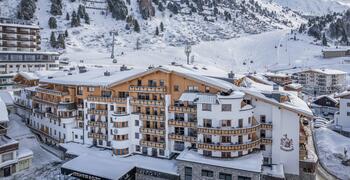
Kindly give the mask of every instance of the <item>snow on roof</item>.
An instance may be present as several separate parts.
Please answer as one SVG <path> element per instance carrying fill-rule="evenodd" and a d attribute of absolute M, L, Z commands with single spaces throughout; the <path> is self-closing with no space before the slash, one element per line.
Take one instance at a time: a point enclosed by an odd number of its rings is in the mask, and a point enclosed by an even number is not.
<path fill-rule="evenodd" d="M 335 98 L 340 98 L 350 95 L 350 91 L 345 91 L 341 93 L 335 95 Z"/>
<path fill-rule="evenodd" d="M 53 77 L 57 77 L 67 75 L 67 72 L 59 71 L 36 71 L 34 72 L 19 72 L 18 75 L 20 75 L 29 80 L 37 80 L 49 77 L 49 76 Z"/>
<path fill-rule="evenodd" d="M 7 108 L 5 103 L 0 96 L 0 122 L 7 122 L 9 121 Z"/>
<path fill-rule="evenodd" d="M 7 91 L 3 90 L 4 91 L 0 91 L 0 98 L 4 101 L 7 106 L 9 105 L 13 105 L 14 104 L 13 102 L 13 98 L 11 93 Z"/>
<path fill-rule="evenodd" d="M 91 69 L 84 73 L 81 73 L 64 76 L 60 77 L 56 77 L 49 79 L 43 79 L 39 82 L 50 83 L 63 84 L 67 85 L 100 86 L 107 86 L 119 81 L 121 81 L 134 76 L 140 73 L 146 71 L 144 70 L 138 69 L 134 69 L 123 71 L 122 71 L 115 69 L 108 69 L 107 71 L 110 72 L 110 76 L 105 76 L 104 74 L 107 70 L 104 68 L 101 68 L 97 69 Z"/>
<path fill-rule="evenodd" d="M 325 97 L 337 104 L 338 102 L 338 100 L 337 100 L 333 97 L 330 95 L 322 95 L 317 97 L 312 101 L 314 102 Z"/>
<path fill-rule="evenodd" d="M 350 50 L 349 48 L 327 48 L 322 50 L 324 52 L 341 52 Z"/>
<path fill-rule="evenodd" d="M 196 103 L 201 104 L 205 103 L 206 104 L 217 104 L 218 102 L 217 96 L 216 95 L 206 94 L 198 94 L 197 98 L 199 98 L 196 101 Z"/>
<path fill-rule="evenodd" d="M 182 101 L 191 101 L 200 104 L 206 103 L 209 104 L 217 104 L 220 99 L 233 98 L 243 98 L 245 94 L 242 92 L 238 91 L 234 91 L 229 95 L 225 96 L 221 95 L 217 95 L 206 93 L 194 93 L 196 92 L 190 93 L 184 93 L 180 96 L 179 100 Z"/>
<path fill-rule="evenodd" d="M 2 147 L 18 143 L 19 142 L 7 136 L 0 136 L 0 147 Z"/>
<path fill-rule="evenodd" d="M 256 172 L 261 172 L 261 167 L 263 163 L 263 157 L 261 152 L 255 153 L 254 153 L 240 157 L 231 159 L 217 159 L 209 157 L 206 157 L 193 150 L 189 150 L 187 149 L 180 153 L 180 154 L 176 159 L 178 160 L 197 163 L 228 168 Z"/>
<path fill-rule="evenodd" d="M 24 158 L 31 156 L 33 156 L 33 151 L 29 150 L 31 149 L 23 148 L 19 148 L 18 151 L 18 155 L 17 156 L 19 159 Z"/>
<path fill-rule="evenodd" d="M 34 52 L 30 51 L 0 51 L 0 54 L 29 54 L 44 55 L 59 55 L 59 53 L 58 52 L 54 52 L 38 51 L 32 51 Z"/>
<path fill-rule="evenodd" d="M 300 71 L 302 72 L 306 72 L 310 71 L 324 74 L 329 75 L 338 75 L 347 74 L 347 72 L 342 71 L 334 69 L 307 69 L 309 70 Z"/>
<path fill-rule="evenodd" d="M 66 149 L 67 149 L 67 153 L 72 154 L 78 155 L 78 157 L 64 164 L 62 167 L 72 169 L 83 172 L 103 177 L 104 174 L 114 178 L 105 178 L 112 179 L 119 179 L 114 177 L 121 176 L 125 174 L 124 172 L 131 168 L 135 167 L 162 172 L 175 175 L 178 175 L 177 171 L 176 160 L 169 160 L 151 157 L 140 155 L 133 155 L 125 157 L 117 157 L 110 155 L 113 153 L 109 150 L 102 150 L 99 148 L 91 148 L 85 145 L 74 143 L 59 144 Z M 113 172 L 104 173 L 104 171 L 111 171 Z M 128 166 L 125 168 L 121 166 L 127 165 Z M 94 164 L 92 165 L 85 165 L 86 164 Z"/>
<path fill-rule="evenodd" d="M 283 73 L 272 73 L 268 72 L 263 75 L 265 76 L 272 77 L 276 77 L 285 78 L 290 77 L 290 75 Z"/>
<path fill-rule="evenodd" d="M 34 24 L 30 25 L 21 24 L 9 23 L 0 23 L 0 26 L 16 27 L 23 28 L 38 29 L 40 29 L 40 28 L 39 26 Z"/>
<path fill-rule="evenodd" d="M 303 87 L 301 84 L 296 83 L 292 83 L 284 86 L 294 89 L 299 89 Z"/>

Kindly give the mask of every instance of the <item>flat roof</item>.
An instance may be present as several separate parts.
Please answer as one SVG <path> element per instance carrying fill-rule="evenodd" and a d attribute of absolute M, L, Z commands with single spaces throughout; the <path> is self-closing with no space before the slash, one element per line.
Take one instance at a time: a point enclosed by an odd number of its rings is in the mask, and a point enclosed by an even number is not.
<path fill-rule="evenodd" d="M 262 152 L 254 153 L 240 157 L 228 159 L 220 158 L 206 157 L 193 150 L 189 150 L 187 149 L 180 153 L 180 154 L 176 159 L 178 160 L 203 164 L 228 168 L 235 169 L 260 173 L 262 169 L 263 159 Z"/>
<path fill-rule="evenodd" d="M 24 28 L 35 29 L 39 29 L 41 28 L 37 25 L 33 24 L 25 24 L 9 23 L 0 23 L 0 26 L 15 27 Z"/>
<path fill-rule="evenodd" d="M 331 75 L 337 75 L 346 74 L 348 73 L 340 70 L 332 69 L 307 69 L 309 70 L 300 71 L 302 72 L 306 72 L 310 71 L 324 74 Z"/>
<path fill-rule="evenodd" d="M 34 52 L 28 51 L 0 51 L 0 54 L 27 54 L 42 55 L 59 55 L 59 53 L 58 52 L 42 51 L 32 51 Z"/>

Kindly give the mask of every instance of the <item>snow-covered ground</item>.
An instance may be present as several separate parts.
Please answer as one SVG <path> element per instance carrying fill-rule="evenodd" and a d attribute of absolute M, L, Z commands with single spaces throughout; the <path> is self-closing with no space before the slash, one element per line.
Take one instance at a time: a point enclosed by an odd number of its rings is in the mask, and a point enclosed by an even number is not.
<path fill-rule="evenodd" d="M 13 180 L 11 179 L 33 179 L 37 180 L 48 179 L 56 179 L 60 176 L 60 172 L 61 160 L 55 156 L 43 149 L 38 142 L 34 134 L 25 126 L 24 122 L 22 122 L 22 118 L 14 114 L 10 114 L 9 118 L 10 120 L 7 135 L 15 140 L 19 141 L 19 147 L 22 148 L 22 147 L 30 149 L 33 153 L 33 157 L 32 166 L 28 169 L 17 173 L 5 179 Z"/>
<path fill-rule="evenodd" d="M 344 149 L 347 149 L 348 152 L 350 152 L 350 138 L 345 137 L 327 128 L 322 127 L 322 128 L 317 129 L 313 132 L 315 132 L 315 136 L 316 144 L 318 147 L 318 153 L 320 161 L 321 161 L 330 172 L 338 177 L 338 178 L 343 179 L 350 179 L 350 166 L 345 166 L 341 164 L 341 159 L 344 155 Z M 349 157 L 349 153 L 347 153 L 348 155 L 348 159 Z"/>
<path fill-rule="evenodd" d="M 284 7 L 288 7 L 293 10 L 305 15 L 323 15 L 334 12 L 342 12 L 348 9 L 350 6 L 349 7 L 350 2 L 349 0 L 271 0 L 278 4 L 282 5 Z"/>

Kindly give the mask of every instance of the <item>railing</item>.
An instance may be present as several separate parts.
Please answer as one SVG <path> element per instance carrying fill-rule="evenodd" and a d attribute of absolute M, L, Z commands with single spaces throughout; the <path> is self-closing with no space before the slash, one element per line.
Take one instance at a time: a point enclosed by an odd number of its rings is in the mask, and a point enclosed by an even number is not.
<path fill-rule="evenodd" d="M 257 126 L 253 126 L 246 128 L 225 129 L 225 127 L 222 127 L 222 130 L 221 127 L 216 128 L 206 127 L 197 127 L 198 131 L 198 133 L 207 134 L 224 135 L 236 135 L 247 134 L 255 132 L 260 129 L 260 125 L 255 125 Z"/>
<path fill-rule="evenodd" d="M 261 138 L 261 144 L 268 144 L 266 145 L 271 144 L 272 144 L 272 139 L 270 138 Z"/>
<path fill-rule="evenodd" d="M 195 122 L 189 122 L 181 121 L 173 120 L 169 120 L 168 123 L 170 126 L 185 127 L 197 128 L 197 123 Z"/>
<path fill-rule="evenodd" d="M 102 140 L 107 140 L 107 135 L 100 133 L 93 133 L 89 132 L 88 134 L 88 138 L 90 138 Z"/>
<path fill-rule="evenodd" d="M 135 99 L 131 99 L 130 102 L 133 105 L 148 106 L 163 106 L 165 105 L 164 101 L 156 100 L 149 100 Z"/>
<path fill-rule="evenodd" d="M 107 122 L 99 121 L 88 121 L 88 125 L 91 126 L 95 127 L 106 128 L 107 126 Z"/>
<path fill-rule="evenodd" d="M 154 115 L 140 114 L 140 119 L 143 120 L 159 121 L 164 121 L 164 116 L 160 115 Z"/>
<path fill-rule="evenodd" d="M 56 90 L 48 89 L 40 87 L 37 87 L 36 90 L 38 92 L 50 94 L 58 96 L 65 96 L 70 94 L 68 92 L 64 92 Z"/>
<path fill-rule="evenodd" d="M 166 87 L 156 86 L 157 87 L 143 86 L 129 86 L 129 91 L 134 92 L 149 92 L 164 93 L 166 92 Z"/>
<path fill-rule="evenodd" d="M 178 135 L 174 133 L 168 135 L 169 139 L 174 140 L 185 142 L 187 142 L 196 143 L 197 139 L 197 137 L 189 136 L 182 135 Z"/>
<path fill-rule="evenodd" d="M 163 136 L 161 135 L 165 135 L 165 130 L 163 129 L 159 129 L 147 128 L 141 127 L 140 130 L 141 133 L 144 134 L 160 135 Z"/>
<path fill-rule="evenodd" d="M 270 123 L 261 123 L 260 126 L 261 129 L 272 130 L 272 124 Z"/>
<path fill-rule="evenodd" d="M 87 112 L 88 114 L 103 115 L 107 115 L 108 111 L 107 113 L 107 110 L 102 110 L 88 109 Z"/>
<path fill-rule="evenodd" d="M 51 113 L 46 113 L 46 117 L 51 118 L 49 119 L 60 120 L 60 117 L 58 115 Z"/>
<path fill-rule="evenodd" d="M 92 96 L 88 96 L 87 99 L 88 101 L 103 102 L 109 102 L 118 103 L 125 104 L 127 101 L 127 99 L 125 98 L 107 97 Z"/>
<path fill-rule="evenodd" d="M 56 105 L 61 101 L 59 100 L 51 99 L 49 100 L 43 99 L 37 96 L 35 96 L 31 99 L 34 101 L 38 101 L 39 102 L 51 104 Z"/>
<path fill-rule="evenodd" d="M 174 106 L 170 106 L 169 109 L 170 112 L 186 113 L 195 113 L 197 112 L 196 108 L 192 107 L 184 107 Z"/>
<path fill-rule="evenodd" d="M 246 150 L 254 148 L 260 145 L 261 143 L 261 139 L 259 139 L 254 141 L 253 141 L 242 144 L 224 143 L 205 143 L 201 142 L 197 144 L 197 147 L 200 149 L 212 150 L 221 151 L 235 151 Z"/>
<path fill-rule="evenodd" d="M 156 142 L 141 140 L 140 143 L 141 146 L 151 147 L 154 148 L 158 148 L 165 149 L 165 143 L 160 142 Z"/>

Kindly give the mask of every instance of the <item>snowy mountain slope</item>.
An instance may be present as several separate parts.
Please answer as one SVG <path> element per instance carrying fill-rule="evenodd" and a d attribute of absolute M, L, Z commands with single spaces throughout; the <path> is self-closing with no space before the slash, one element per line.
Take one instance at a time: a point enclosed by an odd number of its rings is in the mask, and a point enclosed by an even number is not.
<path fill-rule="evenodd" d="M 317 15 L 315 16 L 323 15 L 334 12 L 342 12 L 346 10 L 350 7 L 350 1 L 346 0 L 265 0 L 268 1 L 272 1 L 284 7 L 288 7 L 289 8 L 304 15 Z"/>

